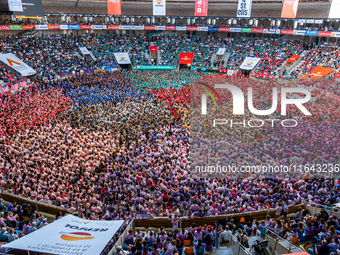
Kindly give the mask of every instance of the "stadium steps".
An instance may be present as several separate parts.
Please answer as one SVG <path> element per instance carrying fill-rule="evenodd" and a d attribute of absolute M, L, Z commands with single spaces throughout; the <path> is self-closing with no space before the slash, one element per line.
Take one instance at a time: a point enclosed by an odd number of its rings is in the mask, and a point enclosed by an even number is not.
<path fill-rule="evenodd" d="M 224 55 L 223 59 L 225 64 L 227 63 L 231 55 L 231 53 L 230 52 L 226 52 Z"/>
<path fill-rule="evenodd" d="M 157 65 L 161 65 L 162 61 L 161 53 L 158 49 L 157 51 Z"/>
<path fill-rule="evenodd" d="M 92 52 L 93 51 L 89 51 L 89 54 L 93 61 L 97 61 L 97 59 Z"/>
<path fill-rule="evenodd" d="M 211 65 L 212 67 L 216 59 L 217 54 L 215 53 L 214 53 L 211 58 Z"/>
<path fill-rule="evenodd" d="M 289 67 L 287 68 L 286 69 L 287 76 L 289 73 L 289 75 L 294 71 L 296 67 L 300 66 L 305 60 L 304 57 L 308 51 L 306 50 L 304 50 L 301 54 L 299 60 L 295 63 Z"/>

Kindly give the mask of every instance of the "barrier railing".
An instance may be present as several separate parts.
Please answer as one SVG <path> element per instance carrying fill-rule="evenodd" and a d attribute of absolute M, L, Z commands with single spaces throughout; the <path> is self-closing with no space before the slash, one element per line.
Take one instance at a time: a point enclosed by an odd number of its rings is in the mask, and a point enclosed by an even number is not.
<path fill-rule="evenodd" d="M 275 254 L 281 255 L 279 254 L 295 253 L 302 252 L 304 251 L 300 248 L 296 246 L 286 239 L 285 239 L 281 237 L 275 233 L 274 232 L 270 233 L 269 234 L 268 229 L 266 233 L 267 237 L 268 243 L 271 249 L 277 253 Z"/>
<path fill-rule="evenodd" d="M 230 248 L 232 251 L 233 255 L 251 255 L 251 253 L 237 240 L 235 236 L 231 235 L 230 244 Z"/>
<path fill-rule="evenodd" d="M 130 230 L 132 229 L 133 230 L 135 226 L 135 219 L 132 219 L 132 220 L 129 224 L 125 230 L 121 235 L 118 240 L 114 245 L 110 251 L 109 251 L 108 255 L 112 255 L 115 254 L 118 246 L 123 246 L 124 242 L 125 242 L 125 238 L 127 235 L 129 231 Z"/>

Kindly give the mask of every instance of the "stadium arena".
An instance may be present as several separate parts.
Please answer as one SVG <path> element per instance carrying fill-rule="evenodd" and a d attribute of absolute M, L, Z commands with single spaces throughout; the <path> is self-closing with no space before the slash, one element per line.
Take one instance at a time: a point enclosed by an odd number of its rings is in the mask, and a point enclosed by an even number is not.
<path fill-rule="evenodd" d="M 95 0 L 0 0 L 0 229 L 0 254 L 114 255 L 279 255 L 283 254 L 340 255 L 340 46 L 340 1 L 270 0 Z"/>

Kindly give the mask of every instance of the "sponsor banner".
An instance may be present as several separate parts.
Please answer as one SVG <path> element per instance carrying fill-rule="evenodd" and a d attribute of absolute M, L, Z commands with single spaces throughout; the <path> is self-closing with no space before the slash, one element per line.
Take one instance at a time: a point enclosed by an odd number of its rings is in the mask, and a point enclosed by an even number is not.
<path fill-rule="evenodd" d="M 103 250 L 120 228 L 124 222 L 123 220 L 101 221 L 103 220 L 86 220 L 69 214 L 36 231 L 32 232 L 30 235 L 26 235 L 21 238 L 11 242 L 6 245 L 6 248 L 10 248 L 41 253 L 56 254 L 64 254 L 91 255 L 100 253 Z"/>
<path fill-rule="evenodd" d="M 90 54 L 90 53 L 86 47 L 79 47 L 79 49 L 83 55 L 85 55 Z"/>
<path fill-rule="evenodd" d="M 68 30 L 68 25 L 60 25 L 60 29 L 63 30 Z"/>
<path fill-rule="evenodd" d="M 261 59 L 262 58 L 250 57 L 246 57 L 240 67 L 240 69 L 248 70 L 252 70 L 258 63 Z"/>
<path fill-rule="evenodd" d="M 8 25 L 0 25 L 0 30 L 10 30 L 10 26 Z"/>
<path fill-rule="evenodd" d="M 259 29 L 253 28 L 252 31 L 252 33 L 264 33 L 264 29 Z"/>
<path fill-rule="evenodd" d="M 47 30 L 48 29 L 48 25 L 35 25 L 35 29 L 40 30 Z"/>
<path fill-rule="evenodd" d="M 14 91 L 18 90 L 19 86 L 18 88 L 18 84 L 13 84 L 12 86 L 12 90 L 14 90 Z"/>
<path fill-rule="evenodd" d="M 20 25 L 10 25 L 10 30 L 22 30 L 22 26 Z"/>
<path fill-rule="evenodd" d="M 208 10 L 208 0 L 196 0 L 195 3 L 195 16 L 207 16 Z"/>
<path fill-rule="evenodd" d="M 116 59 L 118 64 L 131 64 L 131 62 L 129 56 L 127 52 L 122 52 L 120 53 L 114 53 L 114 55 Z"/>
<path fill-rule="evenodd" d="M 298 4 L 299 0 L 284 0 L 281 16 L 281 18 L 296 18 L 297 11 L 298 7 Z"/>
<path fill-rule="evenodd" d="M 263 33 L 268 34 L 275 34 L 276 32 L 276 30 L 274 29 L 263 29 Z"/>
<path fill-rule="evenodd" d="M 340 0 L 332 0 L 330 10 L 328 19 L 329 18 L 334 18 L 336 19 L 340 18 L 340 11 L 339 13 L 340 7 Z"/>
<path fill-rule="evenodd" d="M 215 32 L 219 31 L 219 27 L 210 27 L 209 26 L 208 31 L 215 31 Z"/>
<path fill-rule="evenodd" d="M 208 27 L 197 27 L 197 31 L 208 31 Z"/>
<path fill-rule="evenodd" d="M 176 66 L 164 66 L 152 65 L 150 66 L 146 65 L 143 65 L 139 66 L 134 67 L 139 70 L 176 70 Z"/>
<path fill-rule="evenodd" d="M 252 32 L 252 28 L 241 28 L 241 32 L 251 33 Z"/>
<path fill-rule="evenodd" d="M 312 79 L 319 79 L 325 76 L 334 71 L 334 70 L 330 68 L 321 67 L 317 67 L 314 69 L 304 76 L 302 77 L 305 78 L 305 79 L 310 77 Z"/>
<path fill-rule="evenodd" d="M 36 74 L 36 71 L 35 71 L 25 63 L 18 58 L 14 55 L 11 53 L 7 53 L 9 54 L 0 54 L 0 61 L 7 65 L 11 68 L 18 72 L 23 76 L 28 76 Z"/>
<path fill-rule="evenodd" d="M 16 12 L 23 12 L 22 1 L 20 0 L 8 0 L 8 3 L 9 11 Z"/>
<path fill-rule="evenodd" d="M 276 29 L 275 32 L 277 34 L 281 34 L 281 30 L 280 29 Z"/>
<path fill-rule="evenodd" d="M 188 27 L 184 26 L 176 26 L 176 31 L 186 31 L 186 28 Z"/>
<path fill-rule="evenodd" d="M 155 30 L 166 30 L 165 26 L 155 26 Z"/>
<path fill-rule="evenodd" d="M 224 54 L 226 50 L 226 48 L 219 48 L 217 52 L 217 55 L 224 55 Z"/>
<path fill-rule="evenodd" d="M 314 23 L 317 24 L 323 24 L 323 20 L 315 20 Z"/>
<path fill-rule="evenodd" d="M 294 32 L 294 30 L 281 30 L 281 34 L 287 34 L 292 35 Z"/>
<path fill-rule="evenodd" d="M 80 25 L 80 29 L 84 29 L 89 30 L 91 29 L 91 25 Z"/>
<path fill-rule="evenodd" d="M 299 55 L 293 55 L 286 61 L 289 62 L 294 62 L 301 56 Z"/>
<path fill-rule="evenodd" d="M 111 15 L 121 15 L 121 0 L 108 0 L 108 14 Z"/>
<path fill-rule="evenodd" d="M 237 17 L 250 17 L 251 15 L 251 10 L 252 0 L 239 0 L 238 3 L 237 13 Z"/>
<path fill-rule="evenodd" d="M 331 37 L 340 37 L 340 32 L 332 32 L 331 35 Z"/>
<path fill-rule="evenodd" d="M 311 31 L 307 30 L 305 34 L 305 35 L 312 36 L 318 36 L 318 31 Z"/>
<path fill-rule="evenodd" d="M 166 15 L 166 0 L 153 0 L 153 15 L 162 16 Z"/>
<path fill-rule="evenodd" d="M 293 34 L 296 35 L 303 35 L 304 36 L 306 31 L 304 30 L 293 30 Z"/>
<path fill-rule="evenodd" d="M 187 31 L 197 31 L 197 27 L 189 26 L 187 27 Z"/>
<path fill-rule="evenodd" d="M 222 32 L 230 32 L 230 27 L 219 27 L 219 31 Z"/>
<path fill-rule="evenodd" d="M 229 70 L 228 68 L 227 73 L 227 75 L 230 76 L 234 75 L 235 71 L 236 70 Z"/>
<path fill-rule="evenodd" d="M 48 29 L 51 30 L 56 29 L 60 29 L 60 25 L 48 25 Z"/>
<path fill-rule="evenodd" d="M 241 28 L 230 28 L 230 32 L 241 32 Z"/>
<path fill-rule="evenodd" d="M 192 64 L 194 53 L 180 53 L 179 58 L 179 64 Z"/>
<path fill-rule="evenodd" d="M 155 30 L 155 26 L 144 26 L 144 30 Z"/>
<path fill-rule="evenodd" d="M 332 32 L 320 31 L 318 32 L 318 36 L 329 37 L 331 37 Z"/>
<path fill-rule="evenodd" d="M 13 15 L 17 16 L 15 17 L 18 18 L 43 18 L 43 11 L 42 0 L 22 0 L 22 11 L 13 11 Z"/>
<path fill-rule="evenodd" d="M 22 25 L 22 29 L 25 30 L 30 30 L 35 29 L 35 25 Z"/>
<path fill-rule="evenodd" d="M 119 25 L 119 29 L 122 30 L 130 30 L 131 26 L 125 25 Z"/>
<path fill-rule="evenodd" d="M 299 19 L 296 21 L 300 24 L 306 23 L 306 19 Z"/>
<path fill-rule="evenodd" d="M 80 25 L 69 25 L 69 29 L 72 30 L 79 30 L 80 29 Z"/>
<path fill-rule="evenodd" d="M 314 23 L 314 19 L 308 19 L 307 18 L 306 23 L 309 23 L 313 24 Z"/>
<path fill-rule="evenodd" d="M 139 25 L 141 26 L 131 26 L 131 28 L 129 29 L 134 30 L 144 30 L 144 25 Z"/>
<path fill-rule="evenodd" d="M 102 30 L 103 28 L 103 26 L 101 25 L 91 25 L 91 29 L 96 30 Z"/>
<path fill-rule="evenodd" d="M 3 93 L 5 93 L 9 91 L 9 88 L 7 87 L 3 87 L 2 90 Z"/>
<path fill-rule="evenodd" d="M 102 26 L 104 30 L 107 30 L 107 25 L 104 25 Z"/>
<path fill-rule="evenodd" d="M 176 30 L 176 26 L 166 26 L 166 30 Z"/>
<path fill-rule="evenodd" d="M 119 30 L 119 25 L 108 25 L 108 29 L 115 30 Z M 91 26 L 90 27 L 91 29 Z"/>
<path fill-rule="evenodd" d="M 150 46 L 150 52 L 157 52 L 157 46 Z"/>

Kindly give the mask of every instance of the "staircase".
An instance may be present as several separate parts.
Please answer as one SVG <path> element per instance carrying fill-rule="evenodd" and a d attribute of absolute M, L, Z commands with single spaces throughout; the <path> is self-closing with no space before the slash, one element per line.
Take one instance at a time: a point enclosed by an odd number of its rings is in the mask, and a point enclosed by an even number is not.
<path fill-rule="evenodd" d="M 89 51 L 89 54 L 93 61 L 97 61 L 97 59 L 92 52 L 93 51 Z"/>
<path fill-rule="evenodd" d="M 152 63 L 150 54 L 146 51 L 144 52 L 145 56 L 150 64 Z"/>
<path fill-rule="evenodd" d="M 230 52 L 226 52 L 223 57 L 224 62 L 226 65 L 231 55 L 231 53 Z"/>
<path fill-rule="evenodd" d="M 292 70 L 296 70 L 294 69 L 299 66 L 305 61 L 304 57 L 308 51 L 306 50 L 304 50 L 301 54 L 299 60 L 294 62 L 293 65 L 290 66 L 286 68 L 286 74 L 289 75 L 294 71 Z"/>
<path fill-rule="evenodd" d="M 160 50 L 157 50 L 157 65 L 161 65 L 162 61 L 161 52 Z"/>
<path fill-rule="evenodd" d="M 79 58 L 82 59 L 83 58 L 78 51 L 75 51 L 75 55 Z"/>
<path fill-rule="evenodd" d="M 217 54 L 215 53 L 214 53 L 211 58 L 211 67 L 213 67 L 214 62 L 215 62 Z"/>

